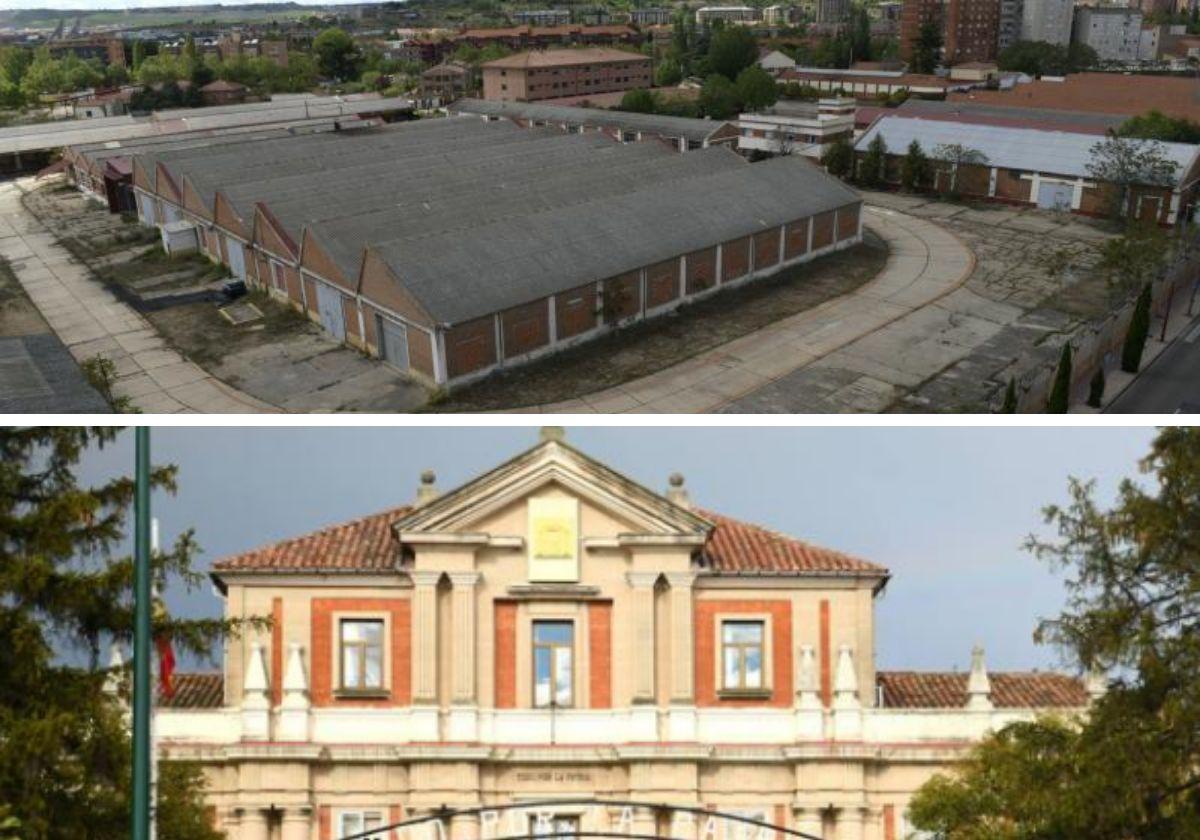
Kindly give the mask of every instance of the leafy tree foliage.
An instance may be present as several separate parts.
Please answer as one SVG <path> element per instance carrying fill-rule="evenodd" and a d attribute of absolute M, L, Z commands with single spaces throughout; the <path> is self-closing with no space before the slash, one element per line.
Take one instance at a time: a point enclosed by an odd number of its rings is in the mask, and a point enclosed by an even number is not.
<path fill-rule="evenodd" d="M 681 63 L 677 60 L 672 58 L 665 58 L 659 63 L 655 73 L 655 85 L 662 87 L 669 87 L 677 85 L 682 81 L 683 75 Z"/>
<path fill-rule="evenodd" d="M 316 57 L 319 71 L 323 76 L 341 81 L 353 80 L 358 78 L 361 55 L 354 40 L 345 30 L 336 27 L 332 27 L 322 31 L 313 39 L 312 50 Z"/>
<path fill-rule="evenodd" d="M 941 51 L 943 44 L 940 26 L 935 21 L 927 21 L 921 25 L 918 31 L 918 36 L 914 45 L 910 63 L 912 72 L 923 74 L 929 74 L 934 72 L 940 62 Z"/>
<path fill-rule="evenodd" d="M 644 89 L 635 89 L 626 92 L 623 96 L 618 110 L 640 113 L 656 113 L 656 98 L 651 91 Z"/>
<path fill-rule="evenodd" d="M 933 158 L 947 164 L 950 175 L 949 192 L 956 195 L 958 191 L 958 174 L 961 167 L 968 165 L 981 165 L 987 163 L 988 159 L 984 152 L 956 143 L 950 144 L 940 144 L 934 147 L 932 154 Z"/>
<path fill-rule="evenodd" d="M 876 187 L 883 183 L 886 165 L 887 147 L 881 134 L 877 134 L 868 145 L 859 165 L 859 180 L 865 187 Z"/>
<path fill-rule="evenodd" d="M 1072 376 L 1072 352 L 1070 342 L 1066 341 L 1063 345 L 1048 401 L 1047 408 L 1047 413 L 1067 413 L 1069 408 Z"/>
<path fill-rule="evenodd" d="M 0 670 L 0 803 L 6 804 L 23 840 L 80 837 L 118 840 L 129 831 L 131 748 L 123 709 L 103 688 L 109 673 L 100 666 L 102 647 L 112 640 L 128 643 L 133 627 L 132 558 L 119 555 L 134 490 L 132 478 L 115 478 L 97 486 L 81 486 L 73 472 L 86 448 L 111 443 L 115 429 L 0 428 Z M 164 764 L 159 808 L 161 840 L 215 840 L 219 836 L 204 822 L 196 774 Z M 219 619 L 188 620 L 159 616 L 154 633 L 168 635 L 177 651 L 207 658 L 224 635 L 238 632 L 245 624 Z M 201 586 L 206 578 L 192 567 L 197 547 L 190 530 L 152 560 L 153 573 L 160 582 L 176 581 L 187 587 Z M 153 486 L 166 493 L 176 490 L 176 469 L 158 466 L 152 473 Z"/>
<path fill-rule="evenodd" d="M 1184 118 L 1170 117 L 1157 110 L 1151 110 L 1145 114 L 1129 118 L 1117 128 L 1118 136 L 1166 142 L 1174 142 L 1194 144 L 1200 144 L 1200 124 Z"/>
<path fill-rule="evenodd" d="M 1177 174 L 1178 164 L 1167 158 L 1164 147 L 1156 141 L 1119 136 L 1110 130 L 1104 139 L 1092 146 L 1086 169 L 1091 176 L 1111 186 L 1109 212 L 1115 218 L 1124 218 L 1130 215 L 1133 209 L 1131 199 L 1133 186 L 1171 186 Z"/>
<path fill-rule="evenodd" d="M 930 179 L 930 163 L 918 140 L 914 138 L 910 143 L 904 156 L 901 161 L 900 172 L 900 177 L 902 188 L 907 191 L 913 191 L 927 185 Z"/>
<path fill-rule="evenodd" d="M 1001 52 L 996 61 L 1001 70 L 1019 72 L 1034 76 L 1059 76 L 1083 71 L 1100 64 L 1096 51 L 1086 44 L 1076 43 L 1066 46 L 1039 41 L 1018 41 Z"/>
<path fill-rule="evenodd" d="M 1045 509 L 1052 538 L 1030 538 L 1026 546 L 1038 557 L 1066 575 L 1067 602 L 1060 615 L 1040 623 L 1035 639 L 1058 646 L 1077 667 L 1115 669 L 1117 677 L 1082 719 L 1046 720 L 1010 726 L 984 741 L 953 777 L 939 777 L 925 786 L 913 800 L 911 814 L 917 827 L 949 840 L 984 838 L 999 840 L 1053 840 L 1076 837 L 1187 840 L 1200 836 L 1200 587 L 1200 517 L 1200 429 L 1175 427 L 1160 431 L 1141 467 L 1148 481 L 1123 480 L 1110 507 L 1096 500 L 1094 482 L 1071 480 L 1069 503 Z"/>
<path fill-rule="evenodd" d="M 778 85 L 768 72 L 758 65 L 753 65 L 743 70 L 738 74 L 735 85 L 737 97 L 742 110 L 753 111 L 768 107 L 776 102 L 779 97 Z"/>
<path fill-rule="evenodd" d="M 719 74 L 732 83 L 744 69 L 756 63 L 758 56 L 757 42 L 754 37 L 746 28 L 738 26 L 727 26 L 719 29 L 712 35 L 707 54 L 708 69 L 710 73 Z"/>
<path fill-rule="evenodd" d="M 737 90 L 733 82 L 723 75 L 715 73 L 708 77 L 701 90 L 698 99 L 698 105 L 705 116 L 715 119 L 727 119 L 737 115 L 740 107 L 740 103 Z"/>
<path fill-rule="evenodd" d="M 1121 365 L 1123 372 L 1136 373 L 1140 368 L 1141 360 L 1149 333 L 1151 316 L 1151 286 L 1147 283 L 1139 294 L 1123 345 Z"/>
<path fill-rule="evenodd" d="M 845 137 L 840 137 L 828 145 L 821 155 L 821 163 L 830 174 L 843 179 L 852 173 L 854 162 L 854 150 L 850 142 Z"/>

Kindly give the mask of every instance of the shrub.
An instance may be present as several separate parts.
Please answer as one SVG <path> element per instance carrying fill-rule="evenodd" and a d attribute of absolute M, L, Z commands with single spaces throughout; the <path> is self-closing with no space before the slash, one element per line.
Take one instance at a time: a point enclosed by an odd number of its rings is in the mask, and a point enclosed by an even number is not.
<path fill-rule="evenodd" d="M 1146 341 L 1149 334 L 1150 324 L 1151 286 L 1147 283 L 1143 287 L 1138 297 L 1122 350 L 1121 369 L 1126 372 L 1135 373 L 1139 370 Z"/>

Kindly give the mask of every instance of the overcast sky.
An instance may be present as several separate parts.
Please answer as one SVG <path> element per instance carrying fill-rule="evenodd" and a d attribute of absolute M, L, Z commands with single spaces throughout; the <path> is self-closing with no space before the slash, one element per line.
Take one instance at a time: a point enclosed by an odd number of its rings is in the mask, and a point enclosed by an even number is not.
<path fill-rule="evenodd" d="M 1039 617 L 1055 614 L 1062 601 L 1061 580 L 1020 549 L 1026 535 L 1042 527 L 1041 506 L 1065 499 L 1068 475 L 1096 479 L 1106 500 L 1123 476 L 1132 476 L 1153 435 L 1153 429 L 886 428 L 781 429 L 775 428 L 571 428 L 567 441 L 654 490 L 664 490 L 669 473 L 681 471 L 696 504 L 886 565 L 894 575 L 877 606 L 878 665 L 885 668 L 966 669 L 972 644 L 984 644 L 991 669 L 1055 667 L 1057 651 L 1034 645 L 1030 636 Z M 153 459 L 179 465 L 179 494 L 152 500 L 166 542 L 186 527 L 195 527 L 205 570 L 214 559 L 412 500 L 421 469 L 435 469 L 440 489 L 450 489 L 534 444 L 538 428 L 442 428 L 160 428 L 152 431 Z M 133 467 L 132 431 L 126 431 L 116 445 L 87 455 L 80 474 L 90 482 Z M 207 585 L 197 592 L 168 591 L 169 608 L 180 614 L 219 614 L 220 602 Z"/>

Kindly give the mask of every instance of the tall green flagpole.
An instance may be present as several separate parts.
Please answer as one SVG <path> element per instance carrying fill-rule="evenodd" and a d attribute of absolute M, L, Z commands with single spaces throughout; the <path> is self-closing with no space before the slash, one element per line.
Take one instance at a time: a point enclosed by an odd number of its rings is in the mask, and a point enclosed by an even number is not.
<path fill-rule="evenodd" d="M 150 501 L 150 440 L 148 427 L 137 427 L 135 431 L 136 452 L 135 483 L 135 591 L 133 734 L 132 820 L 131 840 L 150 840 L 150 715 L 151 705 L 150 662 L 151 640 Z"/>

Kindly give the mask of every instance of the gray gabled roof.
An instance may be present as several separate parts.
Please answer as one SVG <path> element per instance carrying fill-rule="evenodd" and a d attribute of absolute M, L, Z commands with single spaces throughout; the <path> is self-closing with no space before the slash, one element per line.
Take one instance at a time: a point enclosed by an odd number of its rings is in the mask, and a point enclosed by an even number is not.
<path fill-rule="evenodd" d="M 467 98 L 458 100 L 449 107 L 451 111 L 457 113 L 544 121 L 556 124 L 581 125 L 647 132 L 669 137 L 680 137 L 701 143 L 730 122 L 722 121 L 547 104 L 491 101 Z"/>
<path fill-rule="evenodd" d="M 452 231 L 396 240 L 375 248 L 435 320 L 452 325 L 577 287 L 589 281 L 613 276 L 858 201 L 857 194 L 804 160 L 785 157 L 754 164 L 746 164 L 600 199 L 500 220 L 464 231 Z"/>

